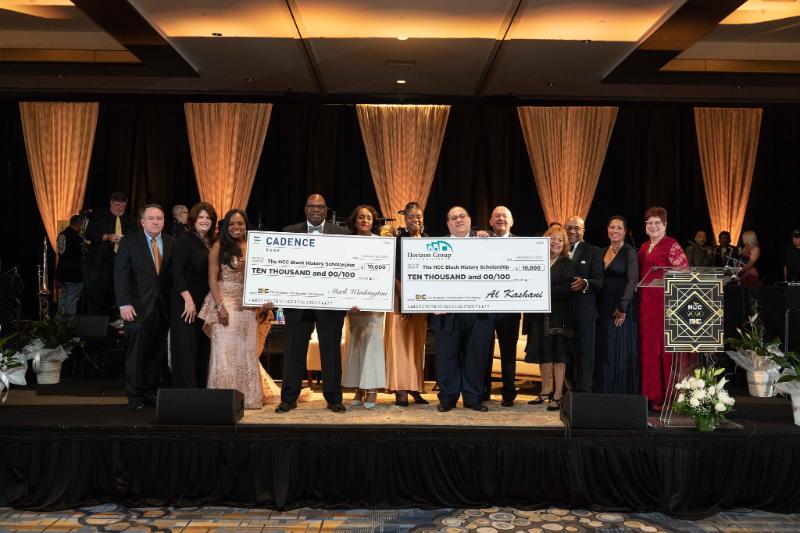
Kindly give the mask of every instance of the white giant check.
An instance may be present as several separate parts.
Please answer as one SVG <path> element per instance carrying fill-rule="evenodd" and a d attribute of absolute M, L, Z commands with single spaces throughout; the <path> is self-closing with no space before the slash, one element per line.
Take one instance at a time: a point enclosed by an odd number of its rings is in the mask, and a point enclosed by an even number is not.
<path fill-rule="evenodd" d="M 243 302 L 243 306 L 259 306 L 271 301 L 277 307 L 347 310 L 355 306 L 364 311 L 391 311 L 393 306 L 395 275 L 395 238 L 340 235 L 328 235 L 249 231 L 248 239 Z"/>
<path fill-rule="evenodd" d="M 401 305 L 403 313 L 443 312 L 550 312 L 549 238 L 403 238 L 401 243 L 402 279 Z"/>

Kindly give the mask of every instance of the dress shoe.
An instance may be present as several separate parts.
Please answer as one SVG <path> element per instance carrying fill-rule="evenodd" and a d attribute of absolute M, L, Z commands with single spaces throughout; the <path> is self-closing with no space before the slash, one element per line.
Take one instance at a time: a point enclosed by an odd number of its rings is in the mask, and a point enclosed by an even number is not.
<path fill-rule="evenodd" d="M 560 400 L 554 399 L 552 400 L 551 400 L 546 408 L 547 411 L 559 411 L 561 407 L 561 403 Z"/>
<path fill-rule="evenodd" d="M 488 412 L 489 410 L 487 406 L 482 403 L 481 403 L 469 406 L 464 406 L 469 409 L 480 412 Z"/>
<path fill-rule="evenodd" d="M 275 413 L 285 413 L 290 411 L 296 408 L 297 406 L 296 402 L 281 402 L 275 409 Z"/>
<path fill-rule="evenodd" d="M 133 398 L 128 400 L 128 408 L 132 411 L 139 412 L 143 411 L 145 407 L 142 399 L 137 398 Z"/>
<path fill-rule="evenodd" d="M 501 402 L 501 406 L 504 407 L 512 407 L 514 404 L 514 400 L 504 399 Z"/>
<path fill-rule="evenodd" d="M 440 412 L 449 412 L 452 408 L 453 407 L 442 403 L 437 404 L 437 411 Z"/>
<path fill-rule="evenodd" d="M 149 395 L 145 395 L 144 400 L 144 404 L 147 405 L 152 406 L 156 406 L 157 404 L 157 395 L 153 394 Z"/>
<path fill-rule="evenodd" d="M 409 404 L 408 399 L 408 394 L 404 391 L 399 391 L 395 393 L 396 397 L 395 404 L 402 407 L 408 407 Z"/>
<path fill-rule="evenodd" d="M 342 413 L 346 411 L 346 409 L 344 405 L 340 402 L 332 403 L 334 402 L 330 402 L 327 404 L 327 408 L 333 412 L 338 413 Z"/>
<path fill-rule="evenodd" d="M 416 391 L 409 391 L 409 393 L 414 400 L 415 403 L 421 405 L 428 405 L 429 403 L 421 394 L 420 392 Z"/>

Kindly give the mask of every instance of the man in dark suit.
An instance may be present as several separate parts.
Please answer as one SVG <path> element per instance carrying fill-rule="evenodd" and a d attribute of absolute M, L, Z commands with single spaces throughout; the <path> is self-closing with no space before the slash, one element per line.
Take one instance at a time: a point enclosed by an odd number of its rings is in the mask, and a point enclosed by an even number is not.
<path fill-rule="evenodd" d="M 140 220 L 143 230 L 132 233 L 121 241 L 114 265 L 114 279 L 116 299 L 128 338 L 126 358 L 126 383 L 129 409 L 136 411 L 143 410 L 145 403 L 155 405 L 160 372 L 166 355 L 166 341 L 168 326 L 168 301 L 173 238 L 163 233 L 165 217 L 163 209 L 158 204 L 148 204 L 140 211 Z"/>
<path fill-rule="evenodd" d="M 319 343 L 323 385 L 323 394 L 327 402 L 327 408 L 338 413 L 346 411 L 342 402 L 341 381 L 341 343 L 342 329 L 345 315 L 344 311 L 313 309 L 284 309 L 285 325 L 285 342 L 283 380 L 281 391 L 281 402 L 274 411 L 278 413 L 287 412 L 295 408 L 300 393 L 302 380 L 306 372 L 306 357 L 311 334 L 316 324 Z M 319 194 L 312 194 L 306 201 L 305 209 L 306 221 L 285 227 L 284 232 L 318 234 L 351 234 L 346 228 L 326 221 L 327 207 L 324 197 Z"/>
<path fill-rule="evenodd" d="M 493 315 L 485 313 L 434 313 L 431 317 L 430 323 L 436 337 L 436 363 L 439 404 L 437 408 L 440 413 L 450 411 L 462 396 L 464 407 L 485 413 L 488 409 L 484 404 L 485 390 L 484 375 L 487 363 L 487 353 L 491 352 L 494 338 L 493 329 Z M 450 237 L 477 237 L 471 229 L 471 219 L 467 211 L 461 206 L 455 206 L 448 211 L 447 222 Z"/>
<path fill-rule="evenodd" d="M 126 195 L 120 192 L 115 192 L 111 195 L 108 208 L 93 210 L 85 231 L 85 237 L 90 243 L 87 254 L 87 267 L 85 283 L 86 310 L 87 314 L 108 314 L 113 306 L 113 292 L 114 288 L 113 277 L 115 257 L 123 237 L 129 233 L 137 231 L 137 226 L 132 218 L 126 211 L 128 199 Z"/>
<path fill-rule="evenodd" d="M 494 332 L 497 337 L 501 356 L 502 388 L 502 397 L 501 404 L 504 408 L 513 406 L 516 395 L 515 377 L 516 367 L 516 352 L 521 315 L 520 313 L 494 313 Z M 489 223 L 492 229 L 490 237 L 507 238 L 515 236 L 510 232 L 514 222 L 510 210 L 504 206 L 497 206 L 493 211 L 490 217 Z M 492 364 L 494 348 L 492 344 L 488 356 L 488 362 L 485 374 L 485 400 L 490 400 Z"/>
<path fill-rule="evenodd" d="M 583 240 L 585 230 L 583 218 L 571 215 L 567 220 L 564 227 L 567 232 L 570 246 L 570 257 L 576 266 L 576 275 L 571 286 L 572 291 L 576 293 L 575 302 L 575 324 L 574 351 L 572 365 L 572 384 L 576 392 L 592 392 L 594 371 L 596 321 L 598 317 L 596 295 L 602 290 L 604 281 L 604 264 L 601 250 Z"/>

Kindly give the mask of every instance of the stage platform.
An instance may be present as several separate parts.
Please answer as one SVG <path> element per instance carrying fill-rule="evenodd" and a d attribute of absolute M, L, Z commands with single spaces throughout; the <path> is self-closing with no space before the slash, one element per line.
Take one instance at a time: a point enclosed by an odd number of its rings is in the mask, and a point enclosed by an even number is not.
<path fill-rule="evenodd" d="M 340 415 L 326 410 L 320 393 L 288 414 L 276 415 L 271 406 L 247 412 L 238 426 L 158 426 L 152 408 L 139 413 L 128 411 L 121 381 L 73 380 L 56 385 L 14 388 L 5 404 L 0 405 L 0 506 L 30 509 L 60 509 L 110 502 L 134 506 L 222 504 L 284 509 L 305 506 L 338 508 L 467 507 L 503 505 L 525 508 L 558 505 L 613 511 L 661 511 L 678 517 L 695 518 L 726 509 L 747 507 L 779 512 L 800 512 L 800 427 L 793 425 L 790 401 L 780 398 L 761 399 L 738 395 L 732 419 L 741 427 L 704 434 L 688 428 L 655 428 L 639 431 L 566 431 L 557 414 L 527 403 L 532 394 L 521 394 L 514 408 L 501 408 L 497 399 L 488 403 L 489 413 L 478 413 L 459 407 L 448 413 L 437 413 L 434 394 L 427 394 L 430 405 L 393 406 L 393 395 L 382 395 L 376 409 L 352 408 Z"/>

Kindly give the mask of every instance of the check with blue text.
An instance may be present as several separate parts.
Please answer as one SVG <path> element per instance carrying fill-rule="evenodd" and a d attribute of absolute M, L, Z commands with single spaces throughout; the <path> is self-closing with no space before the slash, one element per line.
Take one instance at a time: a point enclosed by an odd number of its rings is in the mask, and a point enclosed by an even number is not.
<path fill-rule="evenodd" d="M 445 312 L 550 312 L 549 239 L 520 237 L 508 238 L 403 238 L 401 244 L 402 262 L 401 305 L 403 313 Z"/>

